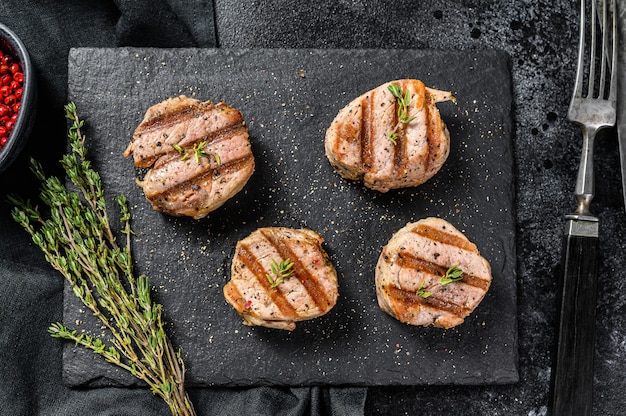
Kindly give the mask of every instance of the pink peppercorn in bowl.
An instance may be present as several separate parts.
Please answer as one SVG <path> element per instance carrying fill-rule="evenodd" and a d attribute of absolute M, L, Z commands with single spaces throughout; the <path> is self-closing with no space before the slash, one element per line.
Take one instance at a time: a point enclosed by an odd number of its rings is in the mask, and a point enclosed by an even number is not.
<path fill-rule="evenodd" d="M 35 117 L 36 109 L 36 79 L 29 55 L 23 43 L 12 30 L 0 23 L 0 173 L 7 169 L 15 160 L 23 148 L 29 137 Z"/>

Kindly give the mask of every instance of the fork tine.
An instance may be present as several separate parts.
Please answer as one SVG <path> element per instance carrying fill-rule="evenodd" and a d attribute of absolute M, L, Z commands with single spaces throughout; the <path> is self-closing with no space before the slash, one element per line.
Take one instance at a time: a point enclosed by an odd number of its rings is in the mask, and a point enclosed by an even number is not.
<path fill-rule="evenodd" d="M 608 85 L 610 98 L 614 100 L 616 79 L 614 75 L 617 62 L 617 33 L 616 0 L 591 0 L 591 14 L 588 23 L 586 13 L 586 0 L 580 0 L 580 26 L 577 68 L 573 96 L 583 97 L 584 79 L 585 59 L 589 59 L 588 67 L 587 97 L 602 99 L 606 98 L 606 90 Z M 586 49 L 586 37 L 585 28 L 589 23 L 591 39 L 589 53 L 585 53 Z M 596 67 L 598 57 L 600 57 L 600 68 Z M 598 43 L 598 31 L 601 31 L 601 39 Z M 596 73 L 599 68 L 600 77 L 596 80 Z M 602 2 L 598 6 L 598 1 Z"/>
<path fill-rule="evenodd" d="M 618 60 L 617 53 L 618 48 L 617 41 L 618 37 L 617 28 L 617 11 L 616 0 L 611 0 L 612 12 L 612 41 L 611 50 L 612 48 L 610 83 L 609 98 L 611 102 L 616 102 L 617 84 L 617 58 Z"/>
<path fill-rule="evenodd" d="M 596 4 L 597 0 L 591 0 L 591 13 L 590 15 L 591 31 L 590 58 L 589 63 L 589 77 L 587 97 L 594 97 L 595 77 L 596 46 L 597 39 L 596 38 L 596 21 L 597 17 Z"/>
<path fill-rule="evenodd" d="M 607 0 L 602 0 L 602 23 L 601 27 L 602 31 L 602 39 L 600 51 L 602 58 L 601 65 L 601 74 L 599 87 L 598 98 L 602 99 L 606 98 L 605 92 L 607 85 L 607 76 L 610 76 L 608 85 L 609 91 L 609 99 L 613 101 L 616 91 L 616 81 L 615 70 L 617 63 L 617 28 L 616 5 L 616 1 L 612 0 L 607 4 Z M 611 20 L 609 23 L 609 16 L 611 16 Z"/>
<path fill-rule="evenodd" d="M 579 37 L 578 58 L 575 82 L 574 87 L 574 91 L 573 96 L 582 97 L 583 79 L 584 54 L 585 48 L 585 0 L 580 0 L 580 22 Z"/>
<path fill-rule="evenodd" d="M 601 59 L 601 72 L 599 85 L 598 98 L 604 98 L 604 94 L 606 82 L 606 76 L 608 55 L 607 51 L 608 43 L 608 36 L 609 32 L 608 19 L 607 4 L 606 0 L 602 0 L 602 36 L 601 49 L 600 47 L 599 52 Z"/>

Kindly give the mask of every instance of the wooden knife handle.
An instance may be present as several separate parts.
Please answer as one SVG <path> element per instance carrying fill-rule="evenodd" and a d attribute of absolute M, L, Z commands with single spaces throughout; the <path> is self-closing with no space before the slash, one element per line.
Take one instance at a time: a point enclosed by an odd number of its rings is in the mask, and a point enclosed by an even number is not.
<path fill-rule="evenodd" d="M 597 280 L 598 222 L 594 217 L 595 221 L 568 220 L 566 230 L 562 260 L 563 271 L 556 361 L 552 371 L 552 416 L 586 416 L 592 414 L 593 366 L 595 335 L 595 319 Z"/>

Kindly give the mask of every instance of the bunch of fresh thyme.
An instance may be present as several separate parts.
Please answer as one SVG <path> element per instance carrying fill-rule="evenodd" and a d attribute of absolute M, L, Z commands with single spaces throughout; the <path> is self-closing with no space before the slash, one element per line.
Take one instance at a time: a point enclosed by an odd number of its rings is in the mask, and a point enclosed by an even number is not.
<path fill-rule="evenodd" d="M 118 245 L 110 225 L 101 178 L 86 158 L 85 138 L 81 131 L 84 121 L 79 120 L 75 104 L 65 105 L 66 117 L 72 122 L 68 134 L 72 151 L 62 157 L 61 163 L 68 177 L 78 191 L 71 191 L 58 177 L 47 177 L 39 163 L 31 159 L 31 169 L 42 184 L 39 198 L 49 207 L 49 218 L 45 219 L 37 205 L 16 196 L 8 197 L 14 206 L 12 213 L 14 219 L 21 224 L 44 253 L 47 261 L 64 276 L 73 289 L 74 293 L 111 333 L 112 339 L 104 340 L 67 328 L 61 323 L 53 323 L 49 329 L 50 336 L 70 340 L 102 356 L 105 360 L 126 370 L 147 384 L 152 392 L 162 398 L 169 405 L 172 415 L 196 415 L 184 387 L 185 368 L 179 351 L 175 351 L 165 331 L 161 315 L 162 305 L 151 301 L 149 280 L 145 275 L 134 277 L 130 246 L 131 239 L 130 214 L 124 195 L 117 197 L 126 244 L 122 248 Z"/>

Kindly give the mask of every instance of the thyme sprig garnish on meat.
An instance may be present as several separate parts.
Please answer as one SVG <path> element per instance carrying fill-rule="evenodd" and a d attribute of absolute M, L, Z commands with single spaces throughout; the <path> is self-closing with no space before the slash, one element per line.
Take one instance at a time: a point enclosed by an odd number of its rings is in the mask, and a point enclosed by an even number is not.
<path fill-rule="evenodd" d="M 422 281 L 416 292 L 417 295 L 423 298 L 427 298 L 431 296 L 433 293 L 432 291 L 428 291 L 424 290 L 424 286 L 425 282 L 423 281 Z"/>
<path fill-rule="evenodd" d="M 202 141 L 193 145 L 193 152 L 195 161 L 199 164 L 200 162 L 200 157 L 206 157 L 208 158 L 209 156 L 204 149 L 205 144 L 206 146 L 206 141 Z"/>
<path fill-rule="evenodd" d="M 294 263 L 288 258 L 279 262 L 272 258 L 270 262 L 271 273 L 266 274 L 266 278 L 268 279 L 271 288 L 274 288 L 284 282 L 284 280 L 292 275 L 294 271 L 293 269 Z"/>
<path fill-rule="evenodd" d="M 197 164 L 200 164 L 200 158 L 203 157 L 210 158 L 210 155 L 205 151 L 204 146 L 206 145 L 206 141 L 201 141 L 201 142 L 194 144 L 192 150 L 194 158 Z M 178 144 L 172 144 L 172 147 L 182 156 L 181 160 L 184 161 L 189 158 L 189 154 Z M 213 153 L 212 155 L 214 160 L 217 165 L 221 165 L 221 159 L 218 153 Z"/>
<path fill-rule="evenodd" d="M 457 265 L 453 265 L 447 269 L 444 275 L 440 276 L 439 285 L 444 286 L 454 282 L 462 280 L 463 276 L 463 272 L 461 268 Z M 432 291 L 428 291 L 424 289 L 425 282 L 423 280 L 416 291 L 417 295 L 423 298 L 429 298 L 433 293 Z"/>
<path fill-rule="evenodd" d="M 445 285 L 461 280 L 463 277 L 463 270 L 457 265 L 451 266 L 441 278 L 439 282 L 440 285 Z"/>
<path fill-rule="evenodd" d="M 44 212 L 36 205 L 17 196 L 10 196 L 9 200 L 14 205 L 12 216 L 32 236 L 32 240 L 43 252 L 47 261 L 64 276 L 75 294 L 100 322 L 107 333 L 108 339 L 95 337 L 83 331 L 72 330 L 59 322 L 50 325 L 49 332 L 52 337 L 69 340 L 100 355 L 107 361 L 127 371 L 147 384 L 152 392 L 160 397 L 168 404 L 172 415 L 194 416 L 195 412 L 184 387 L 185 368 L 180 351 L 175 351 L 165 331 L 162 316 L 162 305 L 152 301 L 148 277 L 134 274 L 130 247 L 132 232 L 130 225 L 131 215 L 125 198 L 122 194 L 115 199 L 120 211 L 121 231 L 125 245 L 119 245 L 110 224 L 102 181 L 86 156 L 85 137 L 81 131 L 84 122 L 79 120 L 75 104 L 71 103 L 65 106 L 66 116 L 71 122 L 68 133 L 71 149 L 61 160 L 61 164 L 72 184 L 66 184 L 56 177 L 47 176 L 37 161 L 31 160 L 31 170 L 41 183 L 40 200 L 49 208 Z"/>
<path fill-rule="evenodd" d="M 398 132 L 399 127 L 403 124 L 407 124 L 416 119 L 415 115 L 409 117 L 409 107 L 411 100 L 411 96 L 408 89 L 403 93 L 402 89 L 397 83 L 390 83 L 387 88 L 396 100 L 397 106 L 397 114 L 398 122 L 392 131 L 387 134 L 387 139 L 395 145 L 397 144 Z"/>
<path fill-rule="evenodd" d="M 204 157 L 209 158 L 212 156 L 216 164 L 219 165 L 221 164 L 221 159 L 219 155 L 220 154 L 214 153 L 210 154 L 205 151 L 204 146 L 206 145 L 206 141 L 201 141 L 200 143 L 196 144 L 193 148 L 195 161 L 199 164 L 200 162 L 200 157 Z"/>

